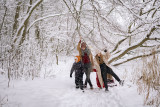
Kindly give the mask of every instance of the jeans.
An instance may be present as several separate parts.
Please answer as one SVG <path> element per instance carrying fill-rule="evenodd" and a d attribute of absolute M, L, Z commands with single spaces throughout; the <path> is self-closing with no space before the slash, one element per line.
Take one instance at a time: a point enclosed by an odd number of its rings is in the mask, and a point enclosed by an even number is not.
<path fill-rule="evenodd" d="M 85 83 L 86 87 L 88 82 L 91 88 L 93 86 L 90 79 L 90 72 L 92 71 L 92 67 L 91 63 L 88 63 L 84 64 L 84 71 L 86 75 Z"/>
<path fill-rule="evenodd" d="M 108 89 L 107 78 L 107 73 L 112 75 L 118 82 L 120 81 L 119 77 L 114 73 L 112 69 L 108 67 L 105 63 L 101 64 L 100 65 L 102 78 L 104 82 L 105 88 Z"/>

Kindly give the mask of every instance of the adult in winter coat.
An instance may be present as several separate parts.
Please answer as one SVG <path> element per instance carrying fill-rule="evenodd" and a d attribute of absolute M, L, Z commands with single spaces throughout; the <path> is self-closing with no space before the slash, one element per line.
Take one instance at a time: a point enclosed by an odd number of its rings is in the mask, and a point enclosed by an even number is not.
<path fill-rule="evenodd" d="M 84 65 L 84 71 L 86 75 L 86 77 L 84 87 L 85 89 L 87 87 L 87 83 L 89 83 L 91 89 L 93 89 L 93 86 L 90 79 L 90 73 L 92 70 L 92 66 L 94 65 L 93 62 L 93 57 L 91 53 L 91 52 L 87 46 L 85 42 L 82 42 L 81 44 L 81 38 L 80 36 L 80 40 L 78 44 L 77 49 L 79 51 L 79 55 L 81 58 L 82 62 Z"/>
<path fill-rule="evenodd" d="M 108 60 L 110 57 L 110 52 L 106 49 L 104 49 L 104 55 L 103 55 L 105 60 L 104 61 L 107 66 L 110 67 L 109 62 L 108 64 Z M 107 82 L 110 83 L 114 83 L 114 80 L 111 74 L 107 74 Z"/>
<path fill-rule="evenodd" d="M 95 66 L 97 69 L 97 75 L 99 75 L 99 77 L 98 77 L 100 81 L 99 81 L 101 85 L 102 87 L 104 82 L 105 90 L 106 91 L 108 91 L 107 76 L 105 75 L 110 74 L 120 83 L 118 84 L 123 85 L 123 81 L 119 79 L 119 77 L 114 73 L 112 69 L 105 64 L 103 55 L 99 52 L 95 57 L 96 62 L 97 62 L 95 65 Z"/>
<path fill-rule="evenodd" d="M 75 61 L 72 66 L 70 73 L 70 77 L 72 78 L 72 75 L 75 70 L 75 82 L 76 88 L 79 88 L 79 86 L 82 91 L 83 89 L 83 75 L 84 73 L 83 69 L 84 69 L 83 65 L 80 59 L 80 56 L 75 56 Z"/>
<path fill-rule="evenodd" d="M 104 84 L 101 73 L 100 67 L 96 60 L 97 59 L 94 59 L 95 69 L 92 70 L 95 72 L 96 72 L 96 82 L 98 87 L 100 88 L 104 88 Z M 108 60 L 110 56 L 109 50 L 108 52 L 107 49 L 104 49 L 104 50 L 103 54 L 104 52 L 103 56 L 105 64 L 109 67 L 110 67 L 108 63 Z M 107 83 L 109 84 L 110 83 L 114 83 L 114 80 L 111 74 L 107 74 L 106 77 L 107 75 Z M 97 55 L 100 51 L 96 50 Z"/>

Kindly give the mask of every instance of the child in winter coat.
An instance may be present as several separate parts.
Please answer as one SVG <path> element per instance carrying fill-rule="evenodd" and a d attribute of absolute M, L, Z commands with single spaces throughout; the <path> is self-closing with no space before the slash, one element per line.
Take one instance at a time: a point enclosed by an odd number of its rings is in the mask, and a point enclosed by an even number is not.
<path fill-rule="evenodd" d="M 72 66 L 70 73 L 70 77 L 72 78 L 72 75 L 75 70 L 75 82 L 76 88 L 81 88 L 79 89 L 83 90 L 83 78 L 84 70 L 83 72 L 84 68 L 83 65 L 81 61 L 80 56 L 75 56 L 75 61 Z"/>

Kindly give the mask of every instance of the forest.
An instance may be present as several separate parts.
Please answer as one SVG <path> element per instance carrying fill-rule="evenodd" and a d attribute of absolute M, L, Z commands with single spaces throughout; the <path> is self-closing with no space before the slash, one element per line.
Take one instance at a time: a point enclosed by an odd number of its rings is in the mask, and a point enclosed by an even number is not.
<path fill-rule="evenodd" d="M 160 105 L 160 59 L 160 1 L 159 0 L 1 0 L 0 3 L 0 69 L 0 75 L 6 78 L 8 88 L 11 87 L 11 81 L 18 80 L 20 81 L 24 79 L 27 80 L 31 79 L 32 80 L 42 77 L 46 78 L 53 70 L 46 70 L 58 66 L 65 60 L 62 58 L 71 58 L 78 54 L 77 47 L 80 37 L 86 42 L 94 57 L 97 49 L 102 50 L 106 48 L 110 52 L 111 56 L 108 61 L 111 66 L 116 68 L 121 67 L 124 65 L 128 66 L 137 63 L 137 66 L 134 66 L 136 72 L 134 72 L 132 77 L 137 87 L 138 93 L 144 94 L 144 105 L 159 107 Z M 3 106 L 3 95 L 0 94 L 0 107 Z M 130 69 L 134 69 L 129 66 L 126 72 L 130 72 Z"/>

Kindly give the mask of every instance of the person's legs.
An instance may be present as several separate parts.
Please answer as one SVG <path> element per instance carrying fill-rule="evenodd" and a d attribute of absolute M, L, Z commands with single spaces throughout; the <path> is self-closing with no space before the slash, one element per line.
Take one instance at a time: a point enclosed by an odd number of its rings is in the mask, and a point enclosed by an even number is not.
<path fill-rule="evenodd" d="M 86 75 L 85 86 L 86 84 L 86 87 L 88 82 L 91 88 L 92 86 L 92 84 L 90 78 L 90 71 L 87 69 L 85 73 Z"/>
<path fill-rule="evenodd" d="M 85 64 L 85 73 L 86 75 L 85 86 L 87 86 L 87 81 L 92 89 L 93 87 L 93 86 L 90 79 L 90 73 L 92 69 L 90 62 L 89 64 Z"/>
<path fill-rule="evenodd" d="M 84 84 L 84 88 L 88 87 L 87 86 L 87 69 L 88 68 L 84 67 L 84 72 L 86 76 L 85 83 Z"/>
<path fill-rule="evenodd" d="M 90 75 L 92 69 L 91 65 L 89 65 L 88 70 L 88 82 L 91 88 L 93 88 L 93 86 L 91 82 Z"/>
<path fill-rule="evenodd" d="M 79 88 L 79 78 L 75 76 L 75 82 L 76 88 Z"/>
<path fill-rule="evenodd" d="M 106 77 L 107 74 L 106 71 L 102 71 L 102 78 L 104 82 L 105 88 L 108 89 L 107 79 L 107 75 Z"/>
<path fill-rule="evenodd" d="M 104 85 L 107 91 L 108 89 L 107 78 L 107 74 L 105 65 L 103 64 L 101 65 L 100 65 L 102 77 L 104 84 Z"/>
<path fill-rule="evenodd" d="M 83 73 L 81 73 L 79 77 L 79 81 L 80 89 L 83 90 Z"/>
<path fill-rule="evenodd" d="M 120 81 L 119 77 L 114 73 L 112 69 L 107 66 L 106 65 L 107 71 L 107 73 L 111 74 L 118 82 Z"/>

